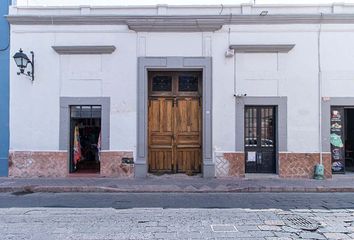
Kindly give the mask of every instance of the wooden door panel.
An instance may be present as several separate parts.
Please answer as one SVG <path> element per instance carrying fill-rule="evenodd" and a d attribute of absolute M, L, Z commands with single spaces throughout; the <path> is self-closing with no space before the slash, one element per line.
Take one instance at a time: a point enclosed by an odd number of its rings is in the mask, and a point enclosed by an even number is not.
<path fill-rule="evenodd" d="M 177 122 L 177 133 L 179 134 L 186 133 L 190 134 L 190 133 L 194 132 L 199 134 L 200 130 L 200 112 L 199 99 L 197 98 L 183 98 L 181 99 L 177 99 L 177 114 L 176 118 Z"/>
<path fill-rule="evenodd" d="M 161 98 L 157 99 L 150 99 L 149 108 L 149 129 L 151 133 L 155 133 L 155 132 L 159 134 L 166 133 L 172 133 L 173 131 L 173 117 L 172 113 L 173 109 L 173 99 L 168 99 Z"/>
<path fill-rule="evenodd" d="M 168 149 L 163 149 L 155 148 L 157 149 L 150 148 L 149 153 L 149 170 L 152 172 L 168 172 L 172 171 L 173 158 L 172 157 L 172 148 Z"/>
<path fill-rule="evenodd" d="M 189 134 L 194 133 L 200 134 L 200 112 L 199 99 L 195 98 L 186 98 L 184 99 L 177 99 L 177 117 L 176 115 L 177 123 L 177 134 L 181 134 L 185 133 L 189 135 Z"/>
<path fill-rule="evenodd" d="M 199 134 L 191 135 L 193 134 L 188 135 L 184 135 L 180 134 L 178 137 L 177 142 L 176 140 L 177 145 L 200 145 L 200 138 Z"/>
<path fill-rule="evenodd" d="M 150 140 L 151 147 L 157 146 L 161 147 L 162 146 L 172 146 L 173 143 L 172 138 L 170 135 L 162 136 L 164 135 L 151 135 Z"/>
<path fill-rule="evenodd" d="M 163 106 L 161 112 L 161 120 L 159 121 L 163 121 L 161 123 L 162 132 L 169 133 L 173 134 L 173 113 L 172 115 L 173 109 L 173 99 L 165 99 L 162 103 Z"/>
<path fill-rule="evenodd" d="M 150 100 L 149 105 L 149 131 L 152 132 L 160 132 L 160 101 L 156 100 Z"/>
<path fill-rule="evenodd" d="M 153 172 L 164 171 L 171 171 L 173 162 L 173 136 L 174 132 L 173 105 L 173 99 L 161 98 L 157 98 L 155 99 L 150 99 L 149 102 L 149 170 Z"/>
<path fill-rule="evenodd" d="M 176 152 L 177 172 L 200 172 L 200 167 L 201 157 L 200 153 L 201 149 L 201 109 L 199 103 L 199 98 L 177 98 L 176 115 Z"/>
<path fill-rule="evenodd" d="M 196 173 L 200 172 L 201 168 L 200 161 L 201 157 L 200 155 L 201 151 L 200 148 L 179 148 L 178 147 L 176 157 L 177 155 L 177 172 L 182 173 Z"/>
<path fill-rule="evenodd" d="M 183 99 L 178 99 L 177 102 L 177 114 L 176 118 L 177 128 L 177 134 L 181 133 L 182 132 L 186 132 L 188 131 L 189 121 L 188 123 L 189 118 L 188 113 L 188 101 L 182 100 Z"/>
<path fill-rule="evenodd" d="M 195 132 L 199 134 L 200 134 L 200 110 L 199 99 L 196 99 L 189 101 L 190 126 L 189 127 L 190 132 Z"/>

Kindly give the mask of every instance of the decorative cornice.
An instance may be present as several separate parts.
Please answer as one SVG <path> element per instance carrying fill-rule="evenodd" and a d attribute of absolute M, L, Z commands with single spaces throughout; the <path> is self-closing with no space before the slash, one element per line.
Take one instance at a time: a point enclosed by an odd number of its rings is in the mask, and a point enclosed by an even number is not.
<path fill-rule="evenodd" d="M 264 24 L 314 24 L 318 23 L 329 24 L 354 24 L 354 14 L 291 14 L 278 15 L 268 15 L 264 16 L 254 15 L 194 15 L 162 16 L 133 16 L 111 15 L 23 15 L 8 15 L 7 18 L 10 23 L 14 25 L 128 25 L 129 29 L 136 31 L 151 32 L 184 31 L 217 31 L 224 25 L 230 24 L 237 25 Z"/>
<path fill-rule="evenodd" d="M 185 31 L 189 32 L 214 31 L 221 29 L 225 21 L 223 16 L 114 16 L 110 15 L 100 16 L 97 15 L 83 16 L 76 15 L 70 16 L 59 15 L 53 16 L 10 15 L 6 18 L 12 25 L 127 25 L 131 30 L 139 32 L 139 31 L 148 32 L 154 31 L 159 32 L 173 31 L 174 32 Z"/>
<path fill-rule="evenodd" d="M 119 16 L 100 16 L 94 15 L 96 16 L 74 15 L 41 15 L 43 16 L 37 15 L 8 15 L 6 17 L 10 24 L 17 25 L 112 25 L 110 24 L 118 25 L 122 25 L 126 24 L 126 18 Z"/>
<path fill-rule="evenodd" d="M 290 51 L 296 45 L 294 44 L 259 44 L 251 45 L 247 44 L 243 45 L 237 44 L 239 45 L 230 45 L 229 48 L 235 50 L 235 52 L 251 52 L 255 53 L 270 52 L 279 52 L 286 53 Z"/>
<path fill-rule="evenodd" d="M 165 32 L 169 31 L 176 32 L 212 32 L 221 29 L 225 21 L 224 20 L 223 16 L 168 16 L 158 17 L 147 17 L 127 19 L 126 23 L 130 29 L 139 32 Z"/>
<path fill-rule="evenodd" d="M 116 48 L 116 47 L 112 45 L 108 45 L 106 46 L 52 46 L 53 49 L 59 54 L 65 55 L 66 54 L 110 54 L 114 52 Z"/>

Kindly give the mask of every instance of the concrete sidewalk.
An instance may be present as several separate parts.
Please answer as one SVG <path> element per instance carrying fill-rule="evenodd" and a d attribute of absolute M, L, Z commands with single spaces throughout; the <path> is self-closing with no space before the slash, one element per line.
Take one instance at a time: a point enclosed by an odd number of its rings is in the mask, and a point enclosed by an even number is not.
<path fill-rule="evenodd" d="M 279 178 L 275 175 L 248 175 L 244 178 L 210 179 L 205 179 L 199 176 L 173 175 L 164 175 L 162 176 L 149 176 L 143 179 L 96 178 L 80 177 L 56 178 L 0 178 L 0 192 L 190 192 L 285 192 L 354 192 L 354 175 L 344 175 L 340 176 L 336 175 L 331 179 L 325 180 L 301 179 L 285 179 Z"/>

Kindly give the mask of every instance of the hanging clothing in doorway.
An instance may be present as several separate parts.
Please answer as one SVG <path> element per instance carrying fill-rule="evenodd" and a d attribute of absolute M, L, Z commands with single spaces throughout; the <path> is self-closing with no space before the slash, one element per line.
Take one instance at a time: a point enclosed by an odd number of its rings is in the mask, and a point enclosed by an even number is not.
<path fill-rule="evenodd" d="M 80 138 L 79 127 L 77 126 L 75 126 L 74 133 L 74 147 L 73 145 L 74 153 L 74 166 L 76 166 L 79 161 L 80 161 L 82 157 L 81 150 Z"/>
<path fill-rule="evenodd" d="M 97 147 L 98 161 L 100 161 L 101 146 L 101 131 L 100 131 L 98 139 Z"/>

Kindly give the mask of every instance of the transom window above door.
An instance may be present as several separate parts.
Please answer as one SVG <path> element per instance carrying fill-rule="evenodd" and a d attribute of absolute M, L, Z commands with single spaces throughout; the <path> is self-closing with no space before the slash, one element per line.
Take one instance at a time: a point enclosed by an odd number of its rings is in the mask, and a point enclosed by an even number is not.
<path fill-rule="evenodd" d="M 197 92 L 198 90 L 198 78 L 197 76 L 185 75 L 180 75 L 178 79 L 178 91 L 189 92 Z"/>
<path fill-rule="evenodd" d="M 70 117 L 73 118 L 101 118 L 101 106 L 95 105 L 71 105 L 70 108 Z"/>
<path fill-rule="evenodd" d="M 153 77 L 152 82 L 152 91 L 157 92 L 168 92 L 172 91 L 172 76 L 164 76 L 157 75 Z"/>
<path fill-rule="evenodd" d="M 149 74 L 149 95 L 152 96 L 201 96 L 202 90 L 202 86 L 201 82 L 202 80 L 202 73 L 194 71 L 175 71 L 171 72 L 163 71 L 150 71 Z"/>

